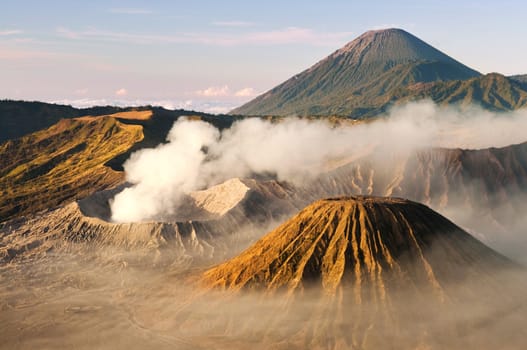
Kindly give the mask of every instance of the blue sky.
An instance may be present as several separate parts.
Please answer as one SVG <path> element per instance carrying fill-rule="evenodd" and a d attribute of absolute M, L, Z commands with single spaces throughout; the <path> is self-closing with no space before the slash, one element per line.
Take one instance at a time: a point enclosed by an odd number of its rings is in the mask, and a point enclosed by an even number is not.
<path fill-rule="evenodd" d="M 506 74 L 527 73 L 527 26 L 525 22 L 527 3 L 519 0 L 487 1 L 343 1 L 339 0 L 317 1 L 233 1 L 36 1 L 4 1 L 0 15 L 0 98 L 57 101 L 79 105 L 107 103 L 128 104 L 153 103 L 173 107 L 183 107 L 218 112 L 230 109 L 269 89 L 311 65 L 367 30 L 399 26 L 471 67 L 484 73 L 496 71 Z"/>

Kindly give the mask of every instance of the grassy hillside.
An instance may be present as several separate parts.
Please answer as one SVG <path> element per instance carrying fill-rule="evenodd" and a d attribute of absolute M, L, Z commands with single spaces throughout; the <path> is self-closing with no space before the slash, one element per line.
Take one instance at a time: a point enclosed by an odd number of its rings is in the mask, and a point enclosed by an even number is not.
<path fill-rule="evenodd" d="M 0 145 L 0 220 L 52 207 L 71 199 L 81 198 L 96 191 L 108 188 L 123 181 L 123 174 L 115 171 L 103 164 L 129 149 L 132 145 L 143 139 L 142 126 L 124 124 L 111 117 L 106 117 L 87 117 L 76 119 L 64 119 L 49 128 L 18 139 L 8 141 Z"/>
<path fill-rule="evenodd" d="M 471 104 L 479 105 L 487 109 L 495 111 L 508 111 L 518 109 L 527 106 L 527 88 L 521 83 L 496 73 L 492 73 L 484 76 L 463 81 L 459 81 L 439 82 L 431 84 L 416 84 L 394 94 L 392 100 L 400 102 L 410 100 L 415 100 L 429 98 L 439 104 L 457 104 L 463 106 L 467 106 Z"/>

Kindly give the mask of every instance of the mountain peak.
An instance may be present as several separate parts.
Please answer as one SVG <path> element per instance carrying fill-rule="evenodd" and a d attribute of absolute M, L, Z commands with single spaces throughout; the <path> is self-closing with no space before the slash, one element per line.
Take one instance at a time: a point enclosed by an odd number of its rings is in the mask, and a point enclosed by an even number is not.
<path fill-rule="evenodd" d="M 330 56 L 326 58 L 327 61 L 339 56 L 352 56 L 347 61 L 348 64 L 352 62 L 360 66 L 366 66 L 370 64 L 377 63 L 383 64 L 385 69 L 398 64 L 420 61 L 429 62 L 440 62 L 450 64 L 454 66 L 462 64 L 413 35 L 401 29 L 395 28 L 372 30 L 364 33 L 354 40 L 350 42 Z"/>
<path fill-rule="evenodd" d="M 363 33 L 362 35 L 369 35 L 379 33 L 388 33 L 392 32 L 407 33 L 407 34 L 409 33 L 404 30 L 399 28 L 391 27 L 393 28 L 386 28 L 369 30 Z"/>
<path fill-rule="evenodd" d="M 356 42 L 365 42 L 370 43 L 376 40 L 385 39 L 396 36 L 413 36 L 405 31 L 401 29 L 395 28 L 385 28 L 387 29 L 370 30 L 363 33 L 355 39 L 349 42 L 336 52 L 343 51 L 351 50 Z"/>
<path fill-rule="evenodd" d="M 231 113 L 250 115 L 347 115 L 358 118 L 371 110 L 381 110 L 386 106 L 371 108 L 366 104 L 375 104 L 375 98 L 379 98 L 385 105 L 390 99 L 389 94 L 400 88 L 419 82 L 430 82 L 456 80 L 464 80 L 480 76 L 478 72 L 464 65 L 411 34 L 401 29 L 392 28 L 366 32 L 311 67 L 244 105 L 236 109 Z"/>
<path fill-rule="evenodd" d="M 361 35 L 344 46 L 345 47 L 352 43 L 353 42 L 359 40 L 366 40 L 373 41 L 379 38 L 385 37 L 384 38 L 388 37 L 392 35 L 407 35 L 412 36 L 411 34 L 402 29 L 396 28 L 384 28 L 386 29 L 381 29 L 369 30 L 361 34 Z"/>
<path fill-rule="evenodd" d="M 292 291 L 310 285 L 318 285 L 331 292 L 341 285 L 351 285 L 357 288 L 400 288 L 408 283 L 429 290 L 442 297 L 444 287 L 451 279 L 458 280 L 480 275 L 493 268 L 508 267 L 509 261 L 485 246 L 444 217 L 424 205 L 404 199 L 362 196 L 334 198 L 316 201 L 256 243 L 237 257 L 206 272 L 204 276 L 205 285 L 235 289 L 245 288 L 284 289 Z"/>

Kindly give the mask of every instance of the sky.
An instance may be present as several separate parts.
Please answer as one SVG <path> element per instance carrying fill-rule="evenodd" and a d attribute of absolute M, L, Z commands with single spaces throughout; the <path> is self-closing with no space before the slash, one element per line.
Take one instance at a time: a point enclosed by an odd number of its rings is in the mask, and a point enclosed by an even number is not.
<path fill-rule="evenodd" d="M 498 72 L 508 75 L 527 73 L 527 26 L 525 22 L 527 2 L 519 0 L 481 1 L 374 1 L 336 0 L 314 1 L 281 0 L 251 1 L 206 1 L 202 0 L 184 1 L 130 1 L 0 0 L 0 98 L 48 101 L 83 106 L 106 104 L 127 105 L 149 104 L 222 113 L 240 105 L 307 68 L 367 30 L 395 27 L 404 29 L 465 64 L 483 73 Z"/>

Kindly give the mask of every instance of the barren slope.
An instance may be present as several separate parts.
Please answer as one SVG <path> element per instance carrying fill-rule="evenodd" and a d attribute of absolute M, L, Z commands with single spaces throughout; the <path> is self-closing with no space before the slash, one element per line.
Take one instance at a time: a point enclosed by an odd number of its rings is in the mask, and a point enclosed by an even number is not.
<path fill-rule="evenodd" d="M 509 267 L 510 263 L 506 259 L 477 241 L 450 221 L 421 204 L 401 199 L 370 197 L 345 197 L 317 201 L 266 236 L 237 257 L 205 273 L 204 278 L 207 284 L 231 289 L 250 288 L 281 289 L 294 290 L 308 286 L 319 285 L 327 291 L 333 292 L 342 284 L 354 290 L 359 302 L 365 291 L 361 287 L 371 288 L 372 297 L 382 299 L 386 297 L 386 288 L 413 285 L 419 288 L 426 288 L 438 293 L 442 298 L 443 286 L 454 281 L 475 277 L 487 269 Z"/>
<path fill-rule="evenodd" d="M 143 138 L 142 126 L 122 124 L 109 115 L 105 117 L 85 117 L 77 119 L 65 119 L 45 130 L 0 144 L 0 220 L 4 220 L 16 214 L 21 215 L 52 207 L 71 199 L 82 198 L 92 193 L 115 185 L 123 181 L 123 175 L 104 165 L 108 161 L 127 150 Z"/>

